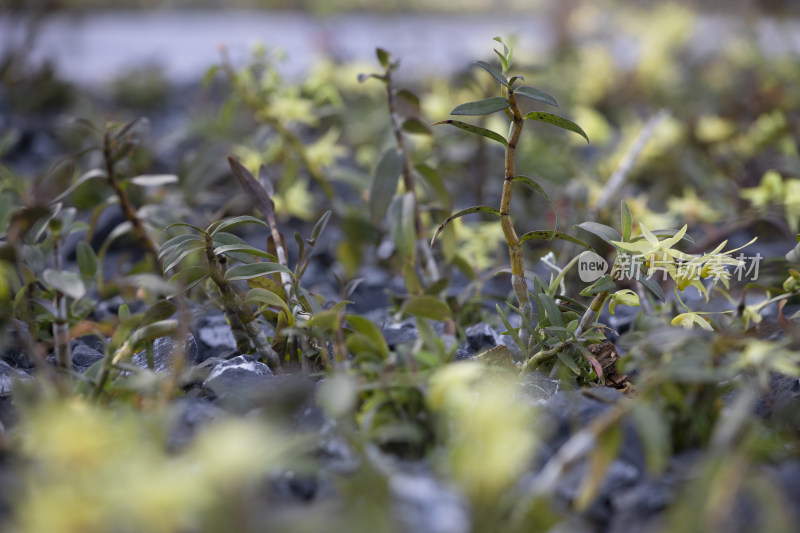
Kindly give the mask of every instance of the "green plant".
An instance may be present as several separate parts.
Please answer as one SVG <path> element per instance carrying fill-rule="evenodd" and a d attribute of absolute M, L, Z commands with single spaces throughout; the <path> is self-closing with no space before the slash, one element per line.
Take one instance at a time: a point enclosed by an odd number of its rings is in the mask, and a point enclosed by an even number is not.
<path fill-rule="evenodd" d="M 535 333 L 530 326 L 533 316 L 533 307 L 530 300 L 525 273 L 525 262 L 521 243 L 531 239 L 559 238 L 571 240 L 570 236 L 560 233 L 555 229 L 551 232 L 530 232 L 518 238 L 513 224 L 510 211 L 515 183 L 521 183 L 531 187 L 545 197 L 555 207 L 540 185 L 530 177 L 516 174 L 516 152 L 525 121 L 530 120 L 544 122 L 579 134 L 588 140 L 586 134 L 579 126 L 568 120 L 547 112 L 532 112 L 522 115 L 517 97 L 527 98 L 553 106 L 559 106 L 554 97 L 534 87 L 515 85 L 525 79 L 521 76 L 508 74 L 513 58 L 513 51 L 504 44 L 500 38 L 494 38 L 503 45 L 503 52 L 495 51 L 501 59 L 502 71 L 487 62 L 479 61 L 475 64 L 487 71 L 501 86 L 501 96 L 463 104 L 453 109 L 450 114 L 472 116 L 489 114 L 503 111 L 510 120 L 508 138 L 490 130 L 455 120 L 440 121 L 434 124 L 448 124 L 469 132 L 484 136 L 503 145 L 505 149 L 504 180 L 499 210 L 488 206 L 474 206 L 459 211 L 447 218 L 438 228 L 430 244 L 452 220 L 473 213 L 489 213 L 499 218 L 509 252 L 511 267 L 511 282 L 520 312 L 521 323 L 519 336 L 523 350 L 527 355 L 530 351 Z"/>
<path fill-rule="evenodd" d="M 392 203 L 390 214 L 395 247 L 403 262 L 403 271 L 407 286 L 411 292 L 421 292 L 420 284 L 414 271 L 415 255 L 419 253 L 419 261 L 424 285 L 429 286 L 440 279 L 438 266 L 425 237 L 425 228 L 421 215 L 420 202 L 416 188 L 416 174 L 428 179 L 435 190 L 446 192 L 435 170 L 424 165 L 413 168 L 406 144 L 405 133 L 431 135 L 431 129 L 418 118 L 413 116 L 401 119 L 397 102 L 400 97 L 413 106 L 419 106 L 419 97 L 408 89 L 397 90 L 393 81 L 393 73 L 399 68 L 399 60 L 394 60 L 387 50 L 377 48 L 376 55 L 385 72 L 378 74 L 359 74 L 359 81 L 365 81 L 371 77 L 385 83 L 387 107 L 395 146 L 383 152 L 375 170 L 370 192 L 370 212 L 373 222 L 378 223 Z M 414 216 L 407 215 L 404 196 L 395 196 L 398 180 L 400 176 Z M 407 232 L 401 228 L 413 224 L 413 238 L 407 239 Z"/>

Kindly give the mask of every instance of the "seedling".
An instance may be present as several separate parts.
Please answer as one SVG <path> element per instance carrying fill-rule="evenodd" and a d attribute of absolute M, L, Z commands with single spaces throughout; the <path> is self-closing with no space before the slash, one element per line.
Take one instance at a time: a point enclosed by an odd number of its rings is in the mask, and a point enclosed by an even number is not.
<path fill-rule="evenodd" d="M 575 241 L 554 229 L 549 232 L 530 232 L 519 238 L 515 230 L 510 213 L 511 203 L 515 183 L 521 183 L 530 187 L 546 197 L 555 211 L 553 203 L 538 183 L 530 177 L 516 174 L 516 151 L 525 122 L 531 120 L 547 123 L 579 134 L 588 140 L 586 133 L 575 123 L 553 114 L 545 112 L 531 112 L 523 115 L 518 104 L 518 97 L 528 98 L 552 106 L 558 106 L 556 99 L 548 93 L 530 86 L 517 86 L 524 78 L 519 75 L 509 75 L 514 53 L 498 36 L 497 40 L 503 47 L 503 52 L 495 51 L 501 60 L 502 71 L 487 62 L 479 61 L 475 64 L 485 70 L 499 83 L 501 95 L 459 105 L 451 111 L 451 115 L 472 116 L 486 115 L 503 111 L 510 120 L 508 138 L 493 131 L 457 120 L 444 120 L 434 124 L 448 124 L 469 132 L 480 135 L 502 144 L 505 149 L 504 181 L 499 209 L 488 206 L 475 206 L 464 209 L 450 216 L 440 225 L 431 242 L 432 246 L 441 231 L 454 219 L 473 213 L 487 213 L 499 217 L 509 252 L 511 267 L 511 282 L 521 315 L 519 338 L 526 353 L 530 352 L 532 336 L 536 334 L 532 328 L 533 310 L 525 277 L 525 263 L 521 244 L 527 240 L 560 238 Z"/>

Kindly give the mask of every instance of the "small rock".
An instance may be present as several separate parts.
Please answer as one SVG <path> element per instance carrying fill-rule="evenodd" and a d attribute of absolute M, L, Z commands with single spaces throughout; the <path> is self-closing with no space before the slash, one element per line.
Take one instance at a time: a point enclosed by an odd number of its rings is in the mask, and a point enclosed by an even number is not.
<path fill-rule="evenodd" d="M 223 313 L 204 315 L 196 322 L 193 328 L 195 332 L 198 346 L 198 361 L 201 362 L 213 357 L 226 359 L 236 355 L 239 353 L 236 342 L 226 318 Z"/>
<path fill-rule="evenodd" d="M 0 361 L 0 397 L 10 395 L 13 387 L 13 381 L 16 380 L 27 381 L 32 379 L 28 374 L 18 369 L 11 366 L 4 361 Z"/>
<path fill-rule="evenodd" d="M 153 370 L 156 372 L 164 372 L 170 369 L 172 364 L 172 356 L 174 349 L 174 341 L 172 337 L 160 337 L 154 341 L 152 350 L 153 362 Z M 197 344 L 193 335 L 190 332 L 186 337 L 184 344 L 184 356 L 187 361 L 191 363 L 196 363 L 198 359 L 198 349 Z M 147 353 L 146 351 L 136 352 L 131 360 L 131 363 L 142 368 L 149 368 Z"/>
<path fill-rule="evenodd" d="M 85 344 L 77 344 L 72 350 L 72 361 L 76 371 L 83 372 L 93 364 L 104 358 L 104 354 Z"/>
<path fill-rule="evenodd" d="M 474 355 L 495 347 L 500 343 L 500 337 L 489 324 L 482 322 L 465 329 L 466 343 L 466 349 L 470 351 Z"/>
<path fill-rule="evenodd" d="M 2 352 L 2 359 L 6 361 L 13 367 L 24 369 L 29 369 L 33 367 L 33 363 L 22 348 L 23 344 L 21 339 L 29 335 L 29 326 L 24 322 L 13 318 L 6 326 L 6 330 L 8 335 L 8 344 Z"/>

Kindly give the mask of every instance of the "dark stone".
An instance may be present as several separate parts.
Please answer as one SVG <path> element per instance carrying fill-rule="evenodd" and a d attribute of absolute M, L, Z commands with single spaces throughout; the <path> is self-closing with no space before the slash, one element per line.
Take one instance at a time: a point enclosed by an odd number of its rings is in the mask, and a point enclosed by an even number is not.
<path fill-rule="evenodd" d="M 32 379 L 27 373 L 11 366 L 4 361 L 0 361 L 0 397 L 11 395 L 14 380 L 19 380 L 26 381 Z"/>
<path fill-rule="evenodd" d="M 401 344 L 417 340 L 419 336 L 419 332 L 412 320 L 408 320 L 397 324 L 399 323 L 388 323 L 382 328 L 381 332 L 390 349 Z"/>
<path fill-rule="evenodd" d="M 220 313 L 216 314 L 209 314 L 202 317 L 195 323 L 194 328 L 198 349 L 198 361 L 201 362 L 211 358 L 221 358 L 226 359 L 239 354 L 234 337 L 224 314 Z"/>
<path fill-rule="evenodd" d="M 6 361 L 12 366 L 17 368 L 26 369 L 33 368 L 33 363 L 23 349 L 24 342 L 21 340 L 29 335 L 29 327 L 26 323 L 16 319 L 11 319 L 10 323 L 6 325 L 7 339 L 7 345 L 3 348 L 2 359 Z"/>
<path fill-rule="evenodd" d="M 222 361 L 212 367 L 208 377 L 202 387 L 224 408 L 237 413 L 246 413 L 258 408 L 266 415 L 288 419 L 296 415 L 299 409 L 309 402 L 313 394 L 314 386 L 310 380 L 292 375 L 276 375 L 264 364 L 249 356 L 238 356 L 233 359 Z"/>
<path fill-rule="evenodd" d="M 172 337 L 160 337 L 154 341 L 152 350 L 153 360 L 153 366 L 152 370 L 156 372 L 164 372 L 170 370 L 172 363 L 172 355 L 174 348 L 174 341 Z M 184 348 L 184 356 L 189 363 L 193 364 L 198 362 L 198 348 L 193 335 L 190 332 L 185 339 Z M 147 352 L 145 351 L 135 353 L 131 360 L 131 363 L 142 368 L 149 368 Z"/>
<path fill-rule="evenodd" d="M 495 332 L 493 328 L 486 323 L 482 322 L 465 329 L 466 343 L 466 348 L 471 354 L 476 355 L 484 351 L 496 347 L 500 342 L 500 336 Z"/>
<path fill-rule="evenodd" d="M 86 344 L 78 343 L 72 349 L 72 362 L 77 371 L 84 371 L 93 364 L 105 357 L 103 353 Z"/>

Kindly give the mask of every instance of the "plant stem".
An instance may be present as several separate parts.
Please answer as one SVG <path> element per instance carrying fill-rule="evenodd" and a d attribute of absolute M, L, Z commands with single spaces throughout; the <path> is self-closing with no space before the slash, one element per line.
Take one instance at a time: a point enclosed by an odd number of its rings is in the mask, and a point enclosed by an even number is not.
<path fill-rule="evenodd" d="M 387 98 L 387 104 L 396 145 L 402 154 L 403 163 L 402 170 L 402 177 L 405 190 L 411 194 L 413 199 L 416 242 L 416 247 L 421 256 L 420 261 L 425 284 L 430 284 L 438 280 L 440 276 L 437 265 L 425 235 L 425 230 L 420 213 L 419 204 L 415 188 L 415 181 L 405 144 L 401 123 L 396 108 L 396 101 L 395 90 L 392 83 L 392 64 L 386 67 L 384 74 Z"/>
<path fill-rule="evenodd" d="M 505 170 L 500 209 L 500 221 L 509 251 L 512 276 L 512 285 L 520 310 L 523 314 L 520 324 L 520 337 L 526 350 L 530 348 L 530 332 L 527 332 L 527 323 L 532 321 L 532 306 L 529 297 L 525 273 L 524 257 L 519 239 L 514 229 L 510 214 L 510 208 L 514 185 L 513 179 L 516 173 L 515 164 L 515 152 L 524 124 L 523 118 L 516 101 L 515 95 L 511 92 L 508 97 L 512 119 L 512 126 L 505 154 Z"/>
<path fill-rule="evenodd" d="M 210 234 L 205 234 L 205 251 L 210 277 L 220 290 L 224 309 L 230 323 L 231 329 L 237 344 L 237 349 L 244 353 L 249 352 L 252 345 L 258 354 L 272 370 L 276 370 L 280 363 L 278 355 L 269 343 L 264 333 L 256 322 L 254 313 L 241 299 L 225 276 L 218 259 L 213 252 L 213 240 Z"/>
<path fill-rule="evenodd" d="M 59 367 L 64 370 L 71 370 L 72 366 L 72 356 L 70 347 L 69 328 L 67 317 L 66 297 L 56 289 L 54 299 L 54 311 L 53 334 L 55 358 Z M 61 255 L 61 240 L 59 231 L 53 231 L 54 261 L 54 267 L 56 271 L 61 271 L 63 267 Z"/>
<path fill-rule="evenodd" d="M 116 174 L 114 163 L 114 156 L 111 138 L 111 132 L 106 128 L 103 139 L 103 155 L 107 181 L 114 191 L 118 199 L 125 218 L 131 223 L 134 237 L 142 248 L 151 258 L 156 266 L 160 266 L 160 261 L 158 255 L 158 249 L 155 243 L 147 231 L 142 221 L 139 217 L 127 193 L 122 187 Z"/>

